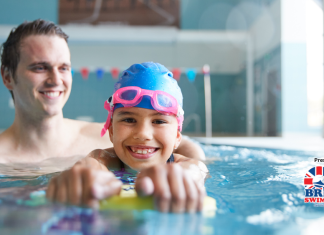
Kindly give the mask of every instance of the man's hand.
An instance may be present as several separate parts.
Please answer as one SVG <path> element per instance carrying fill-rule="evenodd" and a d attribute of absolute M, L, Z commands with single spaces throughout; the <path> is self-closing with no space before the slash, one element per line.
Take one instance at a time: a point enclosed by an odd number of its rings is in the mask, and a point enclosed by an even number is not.
<path fill-rule="evenodd" d="M 143 170 L 138 174 L 135 186 L 138 196 L 146 196 L 153 195 L 156 209 L 162 212 L 166 212 L 181 213 L 185 212 L 194 213 L 202 210 L 204 198 L 206 194 L 204 186 L 192 177 L 189 170 L 182 168 L 178 163 L 174 163 L 170 164 L 160 165 Z"/>
<path fill-rule="evenodd" d="M 59 175 L 53 178 L 52 179 L 49 184 L 46 195 L 49 200 L 76 205 L 82 205 L 97 208 L 99 207 L 99 201 L 97 201 L 120 193 L 122 182 L 115 178 L 114 174 L 103 167 L 101 165 L 96 159 L 89 158 L 80 161 L 70 169 L 63 172 Z"/>

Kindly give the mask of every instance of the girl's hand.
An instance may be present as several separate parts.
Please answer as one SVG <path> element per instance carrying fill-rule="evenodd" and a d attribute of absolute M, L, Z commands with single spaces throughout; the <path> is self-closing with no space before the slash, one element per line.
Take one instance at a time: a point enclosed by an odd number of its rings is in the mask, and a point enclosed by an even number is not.
<path fill-rule="evenodd" d="M 85 158 L 74 165 L 71 169 L 64 171 L 59 175 L 51 179 L 47 191 L 46 195 L 49 200 L 76 205 L 82 205 L 97 208 L 99 207 L 99 201 L 97 201 L 120 193 L 122 182 L 115 178 L 114 174 L 103 167 L 101 165 L 96 159 L 90 158 Z"/>
<path fill-rule="evenodd" d="M 191 171 L 183 168 L 177 163 L 170 164 L 167 164 L 155 166 L 141 171 L 138 175 L 135 185 L 135 188 L 139 196 L 145 196 L 154 195 L 154 202 L 156 209 L 162 212 L 184 213 L 185 212 L 194 213 L 202 210 L 204 198 L 206 194 L 204 185 L 196 180 L 192 176 Z"/>

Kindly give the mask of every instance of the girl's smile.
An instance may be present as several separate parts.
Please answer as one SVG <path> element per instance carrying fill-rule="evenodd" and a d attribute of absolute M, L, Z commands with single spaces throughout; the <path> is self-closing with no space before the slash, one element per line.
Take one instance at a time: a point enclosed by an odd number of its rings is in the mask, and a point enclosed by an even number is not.
<path fill-rule="evenodd" d="M 130 153 L 134 158 L 141 159 L 147 159 L 153 156 L 159 149 L 160 148 L 157 148 L 149 146 L 128 146 L 128 149 Z"/>

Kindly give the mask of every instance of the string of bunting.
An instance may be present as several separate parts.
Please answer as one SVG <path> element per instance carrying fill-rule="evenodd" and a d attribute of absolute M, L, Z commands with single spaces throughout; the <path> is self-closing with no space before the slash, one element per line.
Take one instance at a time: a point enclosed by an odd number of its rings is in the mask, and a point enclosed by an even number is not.
<path fill-rule="evenodd" d="M 98 80 L 102 80 L 104 76 L 106 73 L 110 73 L 113 79 L 118 79 L 121 71 L 122 71 L 127 68 L 125 68 L 121 69 L 117 67 L 104 68 L 102 67 L 97 68 L 85 67 L 86 66 L 78 68 L 71 68 L 72 78 L 77 71 L 78 71 L 83 79 L 86 80 L 89 78 L 90 73 L 94 72 Z M 180 80 L 182 74 L 185 73 L 188 80 L 192 83 L 194 82 L 198 72 L 199 73 L 206 74 L 206 70 L 206 66 L 208 66 L 208 71 L 207 73 L 209 73 L 209 66 L 205 64 L 203 68 L 172 68 L 169 70 L 173 73 L 173 77 L 178 81 Z"/>

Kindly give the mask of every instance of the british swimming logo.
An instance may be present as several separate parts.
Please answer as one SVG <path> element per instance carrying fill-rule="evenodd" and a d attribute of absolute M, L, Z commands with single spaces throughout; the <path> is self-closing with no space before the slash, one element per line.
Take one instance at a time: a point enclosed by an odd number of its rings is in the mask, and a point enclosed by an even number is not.
<path fill-rule="evenodd" d="M 305 198 L 304 201 L 306 203 L 324 203 L 323 191 L 324 183 L 324 167 L 322 166 L 317 166 L 312 168 L 305 174 L 304 181 Z"/>

